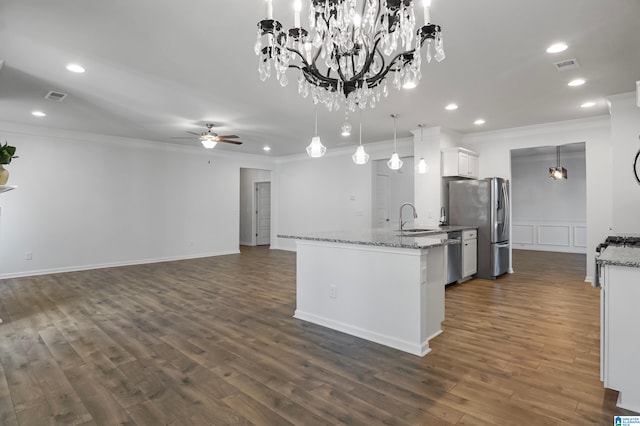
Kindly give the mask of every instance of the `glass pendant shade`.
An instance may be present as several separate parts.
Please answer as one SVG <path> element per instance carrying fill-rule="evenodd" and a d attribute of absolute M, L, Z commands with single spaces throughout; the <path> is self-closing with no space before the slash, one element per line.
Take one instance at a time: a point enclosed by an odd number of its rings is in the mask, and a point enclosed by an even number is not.
<path fill-rule="evenodd" d="M 347 121 L 345 121 L 342 126 L 341 129 L 341 135 L 346 137 L 351 135 L 352 125 Z"/>
<path fill-rule="evenodd" d="M 394 152 L 391 157 L 388 161 L 387 163 L 388 167 L 392 170 L 398 170 L 402 167 L 403 163 L 403 161 L 401 160 L 396 152 Z"/>
<path fill-rule="evenodd" d="M 325 154 L 327 149 L 322 143 L 319 136 L 314 136 L 311 142 L 306 149 L 309 156 L 313 158 L 317 158 L 321 157 Z"/>
<path fill-rule="evenodd" d="M 367 163 L 369 159 L 370 155 L 365 152 L 364 148 L 361 144 L 352 156 L 352 159 L 355 164 L 359 165 L 363 165 Z"/>
<path fill-rule="evenodd" d="M 421 174 L 425 174 L 429 172 L 430 171 L 430 167 L 427 164 L 424 158 L 422 156 L 419 161 L 416 167 L 416 169 L 417 173 Z"/>
<path fill-rule="evenodd" d="M 207 138 L 206 139 L 202 139 L 201 142 L 204 147 L 208 149 L 213 149 L 217 144 L 217 142 Z"/>

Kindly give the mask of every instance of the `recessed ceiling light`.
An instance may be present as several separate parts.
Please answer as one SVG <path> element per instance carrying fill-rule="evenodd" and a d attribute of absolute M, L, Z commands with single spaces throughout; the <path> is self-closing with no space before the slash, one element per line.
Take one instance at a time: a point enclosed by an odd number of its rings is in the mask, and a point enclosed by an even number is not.
<path fill-rule="evenodd" d="M 458 107 L 458 105 L 454 103 L 452 103 L 448 105 L 444 108 L 447 110 L 456 110 Z"/>
<path fill-rule="evenodd" d="M 85 71 L 85 69 L 81 66 L 77 64 L 68 64 L 66 67 L 66 69 L 72 72 L 77 73 L 84 73 Z"/>
<path fill-rule="evenodd" d="M 485 124 L 485 120 L 483 119 L 478 119 L 474 121 L 474 124 L 477 125 L 481 125 Z"/>
<path fill-rule="evenodd" d="M 44 112 L 40 111 L 34 111 L 33 110 L 32 115 L 38 117 L 43 117 L 47 115 Z"/>
<path fill-rule="evenodd" d="M 268 146 L 264 146 L 263 149 L 264 151 L 268 152 L 272 149 Z"/>
<path fill-rule="evenodd" d="M 582 79 L 583 78 L 579 78 L 573 80 L 568 83 L 568 86 L 575 87 L 585 84 L 586 80 Z"/>
<path fill-rule="evenodd" d="M 567 49 L 568 45 L 567 44 L 563 42 L 559 42 L 552 45 L 547 48 L 546 51 L 548 53 L 558 53 L 563 51 Z"/>
<path fill-rule="evenodd" d="M 592 101 L 589 101 L 584 103 L 580 106 L 583 108 L 588 108 L 592 107 L 596 105 L 596 103 Z"/>

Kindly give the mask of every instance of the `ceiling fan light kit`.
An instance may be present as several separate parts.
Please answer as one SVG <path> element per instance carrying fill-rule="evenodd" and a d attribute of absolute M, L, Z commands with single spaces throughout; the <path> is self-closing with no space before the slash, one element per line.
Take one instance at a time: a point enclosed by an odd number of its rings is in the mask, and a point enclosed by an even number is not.
<path fill-rule="evenodd" d="M 235 140 L 229 140 L 240 138 L 236 135 L 219 135 L 211 130 L 215 125 L 211 123 L 204 125 L 207 127 L 207 131 L 199 133 L 188 131 L 186 132 L 190 134 L 198 137 L 204 147 L 208 149 L 213 149 L 219 142 L 233 144 L 237 145 L 241 145 L 243 142 Z M 174 138 L 177 139 L 185 139 L 183 138 Z"/>

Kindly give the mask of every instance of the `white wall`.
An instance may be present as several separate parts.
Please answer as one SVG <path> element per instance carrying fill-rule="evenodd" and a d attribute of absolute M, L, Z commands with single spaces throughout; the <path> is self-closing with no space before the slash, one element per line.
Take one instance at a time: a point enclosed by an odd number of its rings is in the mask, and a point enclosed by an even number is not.
<path fill-rule="evenodd" d="M 412 131 L 414 135 L 414 157 L 417 161 L 423 156 L 430 169 L 427 174 L 415 174 L 415 200 L 418 216 L 417 223 L 429 227 L 439 225 L 441 207 L 447 205 L 446 182 L 441 178 L 442 170 L 442 162 L 441 151 L 446 148 L 463 146 L 462 136 L 456 132 L 440 127 L 432 127 L 421 130 L 420 129 Z"/>
<path fill-rule="evenodd" d="M 368 144 L 364 147 L 371 157 L 367 165 L 355 165 L 351 158 L 356 147 L 329 150 L 324 157 L 314 159 L 304 155 L 288 157 L 279 160 L 272 186 L 277 186 L 277 217 L 273 223 L 277 228 L 277 234 L 284 235 L 311 234 L 315 232 L 372 228 L 372 195 L 373 161 L 379 159 L 388 159 L 393 151 L 393 143 L 387 142 Z M 398 140 L 398 154 L 402 157 L 411 156 L 413 149 L 411 139 Z M 280 238 L 272 239 L 272 247 L 289 250 L 295 250 L 295 240 Z"/>
<path fill-rule="evenodd" d="M 524 148 L 581 142 L 585 142 L 586 158 L 587 263 L 586 279 L 591 281 L 594 271 L 595 248 L 609 234 L 612 223 L 612 197 L 611 154 L 610 121 L 608 117 L 568 121 L 499 131 L 464 135 L 463 141 L 467 147 L 479 153 L 480 178 L 495 176 L 512 179 L 510 155 L 511 150 Z"/>
<path fill-rule="evenodd" d="M 561 154 L 561 165 L 568 170 L 568 180 L 554 180 L 550 178 L 548 168 L 556 165 L 555 149 L 553 154 L 529 156 L 513 156 L 511 165 L 512 173 L 511 187 L 512 199 L 512 247 L 517 248 L 550 251 L 586 253 L 586 161 L 584 151 Z"/>
<path fill-rule="evenodd" d="M 387 164 L 387 159 L 373 160 L 373 172 L 378 175 L 388 176 L 389 197 L 388 202 L 390 225 L 399 228 L 399 208 L 405 202 L 414 202 L 414 161 L 413 157 L 402 157 L 403 165 L 400 170 L 390 170 Z M 376 190 L 375 177 L 372 181 L 372 204 L 375 205 Z M 410 223 L 414 222 L 413 218 L 410 213 L 406 213 L 404 220 Z M 375 213 L 372 212 L 372 223 L 376 223 Z"/>
<path fill-rule="evenodd" d="M 239 168 L 244 167 L 270 169 L 274 160 L 255 156 L 226 155 L 221 151 L 205 151 L 199 147 L 186 147 L 157 143 L 0 123 L 0 139 L 10 141 L 20 158 L 12 161 L 10 183 L 20 187 L 16 190 L 0 195 L 0 278 L 24 275 L 224 254 L 238 252 L 239 238 Z M 26 260 L 24 254 L 31 251 L 34 259 Z"/>
<path fill-rule="evenodd" d="M 256 241 L 255 234 L 256 234 L 255 197 L 255 183 L 260 182 L 271 182 L 271 170 L 250 169 L 242 168 L 240 170 L 240 229 L 239 234 L 240 244 L 245 245 L 255 245 Z"/>
<path fill-rule="evenodd" d="M 636 93 L 629 93 L 610 97 L 611 121 L 611 135 L 613 151 L 613 183 L 613 232 L 618 235 L 627 233 L 640 234 L 640 186 L 634 178 L 632 168 L 633 161 L 640 147 L 640 108 L 636 105 Z"/>

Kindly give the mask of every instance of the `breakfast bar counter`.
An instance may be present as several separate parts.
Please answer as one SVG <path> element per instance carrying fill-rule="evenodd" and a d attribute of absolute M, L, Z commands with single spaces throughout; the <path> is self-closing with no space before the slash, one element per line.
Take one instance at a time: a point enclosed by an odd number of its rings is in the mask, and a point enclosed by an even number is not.
<path fill-rule="evenodd" d="M 448 244 L 459 244 L 459 240 L 448 240 L 445 232 L 405 232 L 383 229 L 322 233 L 310 235 L 278 235 L 282 238 L 297 239 L 297 260 L 296 309 L 294 317 L 420 356 L 426 355 L 429 351 L 429 340 L 441 333 L 441 323 L 444 319 L 444 294 L 446 267 L 443 247 Z"/>

